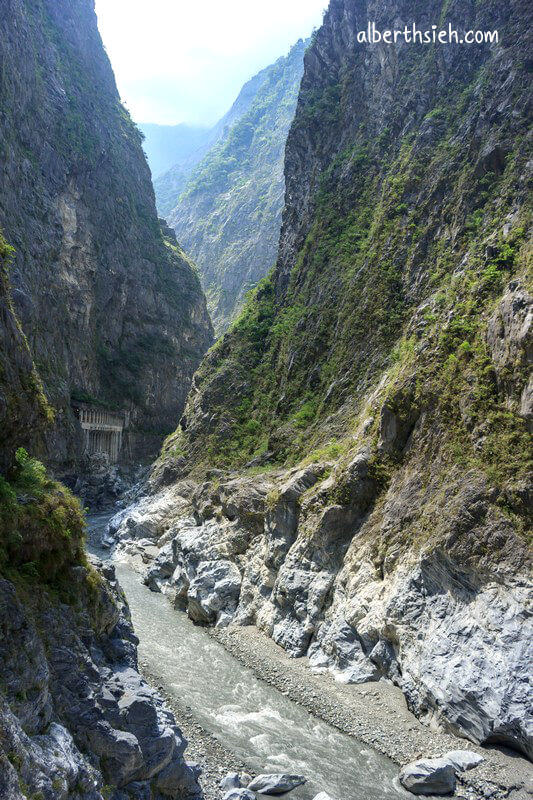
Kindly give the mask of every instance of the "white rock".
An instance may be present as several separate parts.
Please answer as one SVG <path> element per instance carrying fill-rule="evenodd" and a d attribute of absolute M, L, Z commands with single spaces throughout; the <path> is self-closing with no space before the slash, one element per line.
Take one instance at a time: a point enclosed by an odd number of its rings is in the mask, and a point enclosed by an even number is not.
<path fill-rule="evenodd" d="M 458 772 L 466 771 L 474 768 L 486 760 L 485 758 L 479 754 L 468 750 L 456 750 L 448 752 L 442 756 L 442 760 L 448 763 Z"/>
<path fill-rule="evenodd" d="M 456 773 L 452 765 L 444 760 L 445 759 L 424 759 L 409 764 L 402 768 L 399 774 L 399 779 L 402 786 L 412 793 L 418 795 L 449 795 L 455 791 L 456 783 Z"/>
<path fill-rule="evenodd" d="M 235 772 L 229 772 L 219 783 L 219 788 L 227 792 L 232 789 L 241 788 L 242 785 L 239 774 Z"/>
<path fill-rule="evenodd" d="M 305 783 L 306 779 L 302 776 L 280 773 L 272 774 L 262 774 L 258 776 L 248 785 L 248 789 L 267 795 L 277 795 L 286 793 L 299 786 Z"/>

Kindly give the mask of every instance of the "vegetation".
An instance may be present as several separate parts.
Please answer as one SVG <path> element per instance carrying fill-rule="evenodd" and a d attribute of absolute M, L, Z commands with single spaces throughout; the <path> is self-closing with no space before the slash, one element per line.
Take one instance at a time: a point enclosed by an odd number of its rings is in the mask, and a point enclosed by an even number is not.
<path fill-rule="evenodd" d="M 492 100 L 488 66 L 474 72 L 467 87 L 451 82 L 437 104 L 423 115 L 422 128 L 399 139 L 386 127 L 377 135 L 370 134 L 367 120 L 358 124 L 350 144 L 334 131 L 339 124 L 345 132 L 350 123 L 334 119 L 327 109 L 343 110 L 343 79 L 329 89 L 302 94 L 292 136 L 306 135 L 316 122 L 317 150 L 331 148 L 335 137 L 343 142 L 315 183 L 312 221 L 287 277 L 278 266 L 248 298 L 241 315 L 201 366 L 187 416 L 194 416 L 196 403 L 209 410 L 210 428 L 194 427 L 194 441 L 182 434 L 179 447 L 195 463 L 239 467 L 258 455 L 267 454 L 270 465 L 341 456 L 359 443 L 364 417 L 371 416 L 370 438 L 376 458 L 375 469 L 386 482 L 403 458 L 401 451 L 379 455 L 380 410 L 386 403 L 402 421 L 425 419 L 423 460 L 430 465 L 438 452 L 441 479 L 457 469 L 474 469 L 509 496 L 509 485 L 524 479 L 531 467 L 529 433 L 519 410 L 519 397 L 526 378 L 522 361 L 502 370 L 494 364 L 487 340 L 488 326 L 511 279 L 526 286 L 532 258 L 526 234 L 531 222 L 521 179 L 527 158 L 526 139 L 501 127 L 500 141 L 512 140 L 503 163 L 473 161 L 464 129 L 466 112 L 475 115 L 479 106 Z M 414 64 L 402 63 L 400 81 L 413 81 Z M 509 208 L 522 208 L 509 225 Z M 370 409 L 366 400 L 379 385 Z"/>
<path fill-rule="evenodd" d="M 20 577 L 30 580 L 37 580 L 45 584 L 56 585 L 63 580 L 65 567 L 72 564 L 85 563 L 84 541 L 85 523 L 83 512 L 79 503 L 64 486 L 48 478 L 44 465 L 31 456 L 22 447 L 16 452 L 14 465 L 7 477 L 0 476 L 0 574 L 6 577 Z"/>
<path fill-rule="evenodd" d="M 216 333 L 221 334 L 242 307 L 246 292 L 255 286 L 274 263 L 279 234 L 284 194 L 283 162 L 286 139 L 295 110 L 303 67 L 305 43 L 301 41 L 294 46 L 289 54 L 256 76 L 257 88 L 248 109 L 231 125 L 219 141 L 195 168 L 180 196 L 176 196 L 168 218 L 176 231 L 178 239 L 198 264 Z M 158 200 L 167 182 L 162 179 L 155 184 Z"/>

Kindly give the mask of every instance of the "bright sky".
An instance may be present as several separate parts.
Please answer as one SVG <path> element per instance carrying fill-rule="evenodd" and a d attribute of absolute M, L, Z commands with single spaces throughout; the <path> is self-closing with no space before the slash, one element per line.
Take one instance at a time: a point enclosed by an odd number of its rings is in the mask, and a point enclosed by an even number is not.
<path fill-rule="evenodd" d="M 137 122 L 213 124 L 229 108 L 244 82 L 261 69 L 287 53 L 292 44 L 310 34 L 314 26 L 319 25 L 328 0 L 148 0 L 95 0 L 101 34 L 114 69 L 122 99 Z"/>

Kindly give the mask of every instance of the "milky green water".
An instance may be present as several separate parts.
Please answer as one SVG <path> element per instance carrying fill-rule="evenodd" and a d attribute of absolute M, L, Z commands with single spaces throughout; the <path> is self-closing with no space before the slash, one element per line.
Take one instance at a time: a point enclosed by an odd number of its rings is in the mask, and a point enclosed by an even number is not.
<path fill-rule="evenodd" d="M 163 595 L 154 593 L 142 584 L 140 576 L 124 564 L 116 563 L 117 576 L 127 596 L 136 633 L 140 640 L 139 656 L 166 691 L 190 707 L 200 724 L 219 739 L 221 743 L 257 772 L 290 772 L 307 776 L 307 783 L 287 795 L 288 800 L 311 800 L 321 791 L 326 791 L 335 800 L 380 800 L 412 797 L 397 784 L 397 767 L 387 758 L 312 716 L 275 689 L 257 679 L 252 671 L 242 665 L 201 628 L 193 625 L 184 613 L 174 609 Z M 101 516 L 93 521 L 94 526 L 102 521 Z"/>

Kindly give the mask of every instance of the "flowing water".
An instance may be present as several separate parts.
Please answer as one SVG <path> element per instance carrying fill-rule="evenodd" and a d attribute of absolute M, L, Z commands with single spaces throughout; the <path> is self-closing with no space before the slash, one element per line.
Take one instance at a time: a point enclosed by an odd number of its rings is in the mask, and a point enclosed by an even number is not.
<path fill-rule="evenodd" d="M 200 724 L 220 740 L 222 744 L 257 772 L 289 772 L 307 776 L 307 783 L 286 796 L 292 800 L 311 800 L 321 791 L 326 791 L 335 800 L 380 800 L 410 796 L 396 783 L 397 768 L 389 759 L 312 716 L 277 690 L 258 680 L 251 670 L 243 666 L 203 629 L 193 625 L 184 613 L 174 609 L 163 595 L 154 593 L 142 584 L 140 576 L 123 563 L 115 563 L 117 575 L 128 599 L 135 631 L 140 640 L 139 657 L 169 694 L 190 707 Z M 92 520 L 93 530 L 102 525 L 106 519 L 101 515 Z"/>

